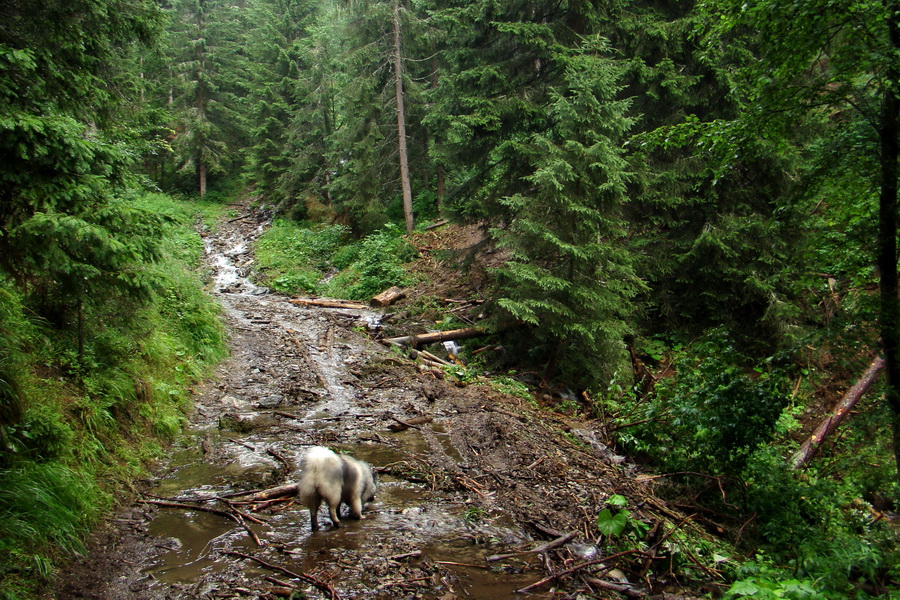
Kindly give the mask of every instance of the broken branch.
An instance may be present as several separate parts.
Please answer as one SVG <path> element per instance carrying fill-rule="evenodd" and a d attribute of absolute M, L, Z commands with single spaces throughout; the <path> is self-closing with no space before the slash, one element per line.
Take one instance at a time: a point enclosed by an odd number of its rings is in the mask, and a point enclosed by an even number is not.
<path fill-rule="evenodd" d="M 505 554 L 494 555 L 484 558 L 488 562 L 493 562 L 526 555 L 542 553 L 562 546 L 569 542 L 576 537 L 577 531 L 572 531 L 551 541 L 529 550 Z"/>
<path fill-rule="evenodd" d="M 530 591 L 550 582 L 590 566 L 609 563 L 623 556 L 627 555 L 641 553 L 636 549 L 630 550 L 611 555 L 603 558 L 590 560 L 555 574 L 549 576 L 524 588 L 517 590 L 517 593 L 524 593 Z M 612 569 L 611 566 L 605 568 L 604 572 Z"/>
<path fill-rule="evenodd" d="M 406 297 L 406 293 L 400 288 L 395 286 L 384 291 L 371 298 L 370 305 L 378 307 L 390 306 L 392 304 Z"/>
<path fill-rule="evenodd" d="M 298 483 L 293 483 L 255 492 L 247 492 L 247 498 L 244 498 L 243 502 L 258 502 L 284 497 L 296 495 L 299 487 Z"/>
<path fill-rule="evenodd" d="M 291 571 L 283 567 L 268 562 L 253 556 L 238 552 L 232 551 L 226 551 L 224 554 L 254 561 L 263 566 L 304 582 L 309 584 L 326 593 L 331 600 L 339 600 L 339 596 L 332 586 L 325 582 L 305 573 L 299 573 Z"/>
<path fill-rule="evenodd" d="M 384 344 L 402 346 L 407 345 L 414 348 L 424 345 L 434 343 L 467 339 L 484 336 L 486 333 L 482 328 L 465 328 L 441 332 L 426 333 L 415 335 L 390 338 L 383 340 Z"/>

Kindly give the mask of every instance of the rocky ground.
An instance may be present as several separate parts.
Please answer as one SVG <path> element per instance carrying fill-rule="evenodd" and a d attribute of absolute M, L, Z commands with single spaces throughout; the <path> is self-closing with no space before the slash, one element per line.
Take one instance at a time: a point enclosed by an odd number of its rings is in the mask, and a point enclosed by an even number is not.
<path fill-rule="evenodd" d="M 419 368 L 410 358 L 377 342 L 380 313 L 365 309 L 330 309 L 302 306 L 253 286 L 242 277 L 252 266 L 251 243 L 265 223 L 265 215 L 256 211 L 224 225 L 206 240 L 211 264 L 216 270 L 215 295 L 220 299 L 231 336 L 232 356 L 198 392 L 189 432 L 135 499 L 94 536 L 88 552 L 61 575 L 55 598 L 131 599 L 250 598 L 292 597 L 489 599 L 533 597 L 671 597 L 680 591 L 666 569 L 673 555 L 673 532 L 685 522 L 677 511 L 654 497 L 648 478 L 603 444 L 602 424 L 539 410 L 525 400 L 500 393 L 483 381 L 468 382 Z M 295 481 L 299 456 L 311 445 L 325 445 L 369 461 L 378 473 L 379 492 L 361 521 L 344 520 L 346 526 L 335 530 L 323 516 L 323 530 L 310 533 L 308 512 L 289 498 L 251 503 L 236 493 L 268 489 Z M 645 524 L 613 541 L 598 534 L 596 518 L 614 493 L 626 496 L 631 521 Z M 700 557 L 680 550 L 713 580 L 716 572 Z M 549 543 L 543 552 L 524 553 Z M 401 431 L 400 422 L 418 423 Z"/>

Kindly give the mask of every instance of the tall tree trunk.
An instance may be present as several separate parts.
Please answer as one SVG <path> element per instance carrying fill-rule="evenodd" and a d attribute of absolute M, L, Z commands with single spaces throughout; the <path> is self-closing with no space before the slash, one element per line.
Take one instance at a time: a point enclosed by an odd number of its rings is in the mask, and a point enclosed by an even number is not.
<path fill-rule="evenodd" d="M 445 169 L 442 162 L 438 162 L 436 166 L 436 206 L 438 214 L 442 214 L 442 210 L 445 193 Z M 440 64 L 436 54 L 432 61 L 432 74 L 431 85 L 432 89 L 438 88 L 439 82 L 439 72 Z M 440 139 L 436 134 L 435 139 L 435 145 L 440 145 Z"/>
<path fill-rule="evenodd" d="M 199 176 L 199 192 L 201 199 L 205 196 L 207 184 L 207 176 L 206 167 L 205 163 L 201 157 L 198 168 Z"/>
<path fill-rule="evenodd" d="M 897 272 L 898 162 L 899 149 L 898 143 L 900 104 L 898 100 L 898 85 L 900 81 L 895 55 L 900 49 L 900 23 L 897 18 L 900 4 L 897 0 L 883 0 L 886 8 L 891 61 L 883 87 L 884 93 L 879 131 L 881 176 L 879 206 L 879 264 L 881 296 L 880 318 L 881 332 L 887 378 L 886 387 L 886 398 L 891 409 L 894 452 L 897 465 L 897 478 L 900 482 L 900 357 L 897 352 L 900 348 L 900 285 Z"/>
<path fill-rule="evenodd" d="M 394 0 L 393 5 L 394 60 L 395 72 L 395 84 L 400 171 L 404 211 L 407 233 L 411 233 L 414 226 L 412 207 L 412 196 L 408 158 L 402 76 L 402 69 L 399 0 Z"/>

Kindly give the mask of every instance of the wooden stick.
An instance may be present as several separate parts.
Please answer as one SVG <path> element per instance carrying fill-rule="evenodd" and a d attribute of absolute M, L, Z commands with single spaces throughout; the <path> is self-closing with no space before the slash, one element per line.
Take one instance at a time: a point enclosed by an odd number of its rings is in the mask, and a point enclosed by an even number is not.
<path fill-rule="evenodd" d="M 298 483 L 292 483 L 260 491 L 250 492 L 241 495 L 247 495 L 248 497 L 243 499 L 246 502 L 258 502 L 283 497 L 296 495 L 299 487 Z"/>
<path fill-rule="evenodd" d="M 284 456 L 275 450 L 270 448 L 265 452 L 281 462 L 287 470 L 291 470 L 291 465 Z"/>
<path fill-rule="evenodd" d="M 486 562 L 492 562 L 525 555 L 542 553 L 562 546 L 569 542 L 576 537 L 577 531 L 572 531 L 551 541 L 529 550 L 505 554 L 492 555 L 485 558 Z"/>
<path fill-rule="evenodd" d="M 825 437 L 834 431 L 848 415 L 857 402 L 861 399 L 877 379 L 885 364 L 884 358 L 879 357 L 872 361 L 862 376 L 844 395 L 831 414 L 822 421 L 810 437 L 802 444 L 800 448 L 790 459 L 790 464 L 793 469 L 798 469 L 811 459 L 816 453 Z"/>
<path fill-rule="evenodd" d="M 252 451 L 256 451 L 256 448 L 249 444 L 232 438 L 228 438 L 229 440 L 230 441 L 234 443 L 245 447 L 251 450 Z"/>
<path fill-rule="evenodd" d="M 424 359 L 425 364 L 433 363 L 439 366 L 451 366 L 453 364 L 433 354 L 426 351 L 416 350 L 412 350 L 409 356 L 413 359 Z"/>
<path fill-rule="evenodd" d="M 239 516 L 256 524 L 263 524 L 266 522 L 254 516 L 244 512 L 240 510 L 227 500 L 223 498 L 217 498 L 215 499 L 226 504 L 233 512 Z"/>
<path fill-rule="evenodd" d="M 254 561 L 263 566 L 279 572 L 293 578 L 299 579 L 310 584 L 329 595 L 330 600 L 339 600 L 340 597 L 331 585 L 312 576 L 304 573 L 299 573 L 291 571 L 285 568 L 268 562 L 253 556 L 238 552 L 232 551 L 225 551 L 223 554 Z"/>
<path fill-rule="evenodd" d="M 479 565 L 467 563 L 463 563 L 450 561 L 434 561 L 434 563 L 439 565 L 454 566 L 467 567 L 481 569 L 489 569 L 490 567 L 483 565 Z"/>
<path fill-rule="evenodd" d="M 258 547 L 262 547 L 266 544 L 261 541 L 257 534 L 253 531 L 243 518 L 240 516 L 239 512 L 237 521 L 241 524 L 247 533 L 256 544 Z"/>
<path fill-rule="evenodd" d="M 219 515 L 239 523 L 239 517 L 233 513 L 217 509 L 185 503 L 160 500 L 155 500 L 141 499 L 140 502 L 152 504 L 165 507 L 176 508 L 188 510 L 194 510 Z"/>
<path fill-rule="evenodd" d="M 408 558 L 414 558 L 419 557 L 423 554 L 421 550 L 416 550 L 418 551 L 414 551 L 396 555 L 394 555 L 387 557 L 388 560 L 397 561 Z"/>
<path fill-rule="evenodd" d="M 584 568 L 591 566 L 610 562 L 626 555 L 639 553 L 640 551 L 636 549 L 632 549 L 602 558 L 590 560 L 560 572 L 549 576 L 524 588 L 515 591 L 518 593 L 524 593 L 564 576 L 568 575 Z M 608 567 L 608 571 L 614 567 Z"/>
<path fill-rule="evenodd" d="M 635 589 L 629 585 L 611 582 L 594 577 L 586 577 L 585 581 L 590 585 L 613 591 L 633 598 L 641 598 L 645 596 L 645 593 Z"/>

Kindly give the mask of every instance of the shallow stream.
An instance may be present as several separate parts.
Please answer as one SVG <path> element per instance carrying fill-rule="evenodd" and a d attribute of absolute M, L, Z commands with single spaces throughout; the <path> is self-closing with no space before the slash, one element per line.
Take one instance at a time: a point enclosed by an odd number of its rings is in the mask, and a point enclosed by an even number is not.
<path fill-rule="evenodd" d="M 331 582 L 342 597 L 396 597 L 496 599 L 518 597 L 514 591 L 541 577 L 522 560 L 514 567 L 487 567 L 484 556 L 528 541 L 501 510 L 489 512 L 467 504 L 466 496 L 429 484 L 428 465 L 436 454 L 453 465 L 463 460 L 439 416 L 419 429 L 391 432 L 385 424 L 420 392 L 388 378 L 373 385 L 363 371 L 370 360 L 390 360 L 390 353 L 355 330 L 377 321 L 376 312 L 319 309 L 295 306 L 246 279 L 253 262 L 247 249 L 263 228 L 233 228 L 206 240 L 208 263 L 213 270 L 214 291 L 224 306 L 232 332 L 234 353 L 217 378 L 199 397 L 187 440 L 172 455 L 147 496 L 172 499 L 227 495 L 234 492 L 273 487 L 297 480 L 296 466 L 305 448 L 321 444 L 370 462 L 381 474 L 376 499 L 365 511 L 363 521 L 343 520 L 345 527 L 334 529 L 323 508 L 321 532 L 310 533 L 308 512 L 297 503 L 282 503 L 254 514 L 265 523 L 249 524 L 264 546 L 259 547 L 243 527 L 221 515 L 181 508 L 159 508 L 148 528 L 162 552 L 141 568 L 144 575 L 166 589 L 167 598 L 225 597 L 239 589 L 252 596 L 273 585 L 267 577 L 287 578 L 248 560 L 240 561 L 224 553 L 233 551 L 262 556 L 288 570 L 307 573 Z M 425 472 L 421 478 L 391 475 L 396 465 Z M 311 587 L 305 591 L 314 598 L 321 593 Z"/>

